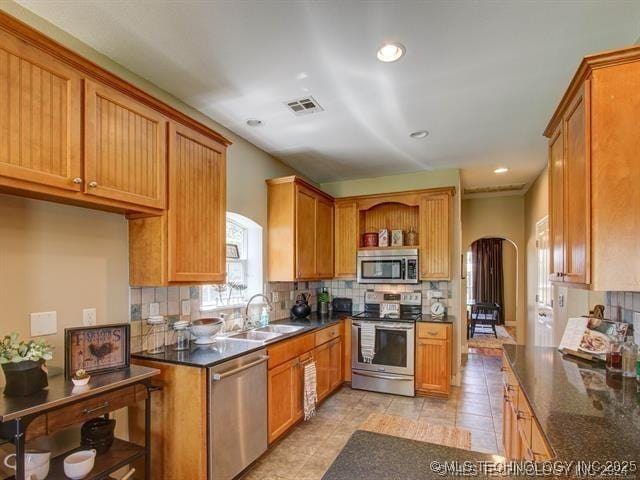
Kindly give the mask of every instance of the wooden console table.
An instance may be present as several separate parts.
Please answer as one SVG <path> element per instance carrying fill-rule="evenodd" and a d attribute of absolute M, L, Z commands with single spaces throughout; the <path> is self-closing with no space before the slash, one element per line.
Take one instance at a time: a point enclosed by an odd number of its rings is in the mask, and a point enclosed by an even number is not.
<path fill-rule="evenodd" d="M 123 370 L 92 376 L 89 386 L 82 388 L 76 387 L 62 375 L 49 378 L 49 387 L 29 397 L 8 397 L 0 394 L 0 436 L 6 441 L 14 444 L 16 452 L 16 474 L 14 478 L 18 480 L 25 480 L 24 457 L 27 442 L 36 438 L 49 435 L 61 430 L 144 400 L 145 404 L 145 438 L 144 445 L 139 445 L 116 438 L 110 450 L 96 457 L 94 468 L 85 479 L 90 480 L 107 479 L 109 474 L 144 457 L 145 469 L 145 480 L 150 480 L 150 427 L 151 411 L 150 392 L 155 389 L 151 384 L 151 378 L 159 373 L 159 370 L 135 365 Z M 51 458 L 48 480 L 64 480 L 63 461 L 73 450 Z"/>

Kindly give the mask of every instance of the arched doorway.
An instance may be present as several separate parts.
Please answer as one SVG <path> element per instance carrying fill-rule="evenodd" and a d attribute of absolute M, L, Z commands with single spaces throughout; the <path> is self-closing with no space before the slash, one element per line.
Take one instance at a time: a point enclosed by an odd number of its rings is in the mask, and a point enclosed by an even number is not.
<path fill-rule="evenodd" d="M 518 246 L 510 239 L 502 237 L 482 237 L 471 242 L 466 251 L 466 293 L 467 315 L 467 346 L 478 348 L 501 348 L 502 344 L 515 342 L 519 311 L 519 293 L 520 273 L 518 269 Z"/>

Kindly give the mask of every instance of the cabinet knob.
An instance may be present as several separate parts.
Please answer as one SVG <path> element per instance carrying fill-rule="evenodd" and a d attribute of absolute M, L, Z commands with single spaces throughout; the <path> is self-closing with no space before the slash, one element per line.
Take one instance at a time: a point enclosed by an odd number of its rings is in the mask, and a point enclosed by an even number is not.
<path fill-rule="evenodd" d="M 89 182 L 88 186 L 91 188 L 95 188 L 99 185 L 98 184 L 96 181 L 93 181 Z"/>
<path fill-rule="evenodd" d="M 76 184 L 81 184 L 83 183 L 83 179 L 79 177 L 77 177 L 73 179 L 73 183 Z"/>

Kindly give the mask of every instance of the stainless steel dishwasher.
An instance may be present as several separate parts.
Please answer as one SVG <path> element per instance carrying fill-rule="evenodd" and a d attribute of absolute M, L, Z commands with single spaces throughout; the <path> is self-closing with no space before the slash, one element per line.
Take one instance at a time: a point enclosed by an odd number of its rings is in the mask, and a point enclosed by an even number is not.
<path fill-rule="evenodd" d="M 267 420 L 267 350 L 263 349 L 209 368 L 210 387 L 209 398 L 209 480 L 231 480 L 267 450 L 268 443 Z"/>

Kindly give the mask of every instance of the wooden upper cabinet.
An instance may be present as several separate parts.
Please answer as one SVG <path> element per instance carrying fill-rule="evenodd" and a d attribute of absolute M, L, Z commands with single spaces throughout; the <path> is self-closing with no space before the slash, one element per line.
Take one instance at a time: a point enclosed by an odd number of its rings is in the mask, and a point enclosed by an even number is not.
<path fill-rule="evenodd" d="M 297 177 L 293 176 L 268 180 L 268 280 L 273 281 L 289 281 L 333 278 L 334 258 L 334 212 L 333 199 L 316 188 Z"/>
<path fill-rule="evenodd" d="M 356 261 L 358 243 L 358 215 L 357 204 L 355 200 L 350 200 L 344 201 L 336 200 L 335 205 L 335 261 L 334 273 L 336 278 L 355 278 L 357 274 Z"/>
<path fill-rule="evenodd" d="M 564 119 L 565 133 L 564 192 L 564 262 L 563 281 L 571 283 L 588 284 L 590 279 L 590 271 L 589 267 L 590 253 L 590 164 L 589 154 L 591 150 L 586 147 L 589 143 L 588 137 L 587 111 L 589 107 L 589 81 L 587 80 L 570 106 Z"/>
<path fill-rule="evenodd" d="M 166 208 L 166 131 L 167 119 L 161 114 L 145 106 L 126 95 L 106 86 L 87 80 L 85 80 L 85 170 L 85 193 L 144 206 L 162 209 Z"/>
<path fill-rule="evenodd" d="M 315 194 L 310 190 L 304 187 L 296 185 L 295 218 L 295 234 L 296 242 L 295 247 L 296 269 L 296 278 L 313 278 L 316 274 L 316 237 L 317 233 L 316 228 L 316 201 Z"/>
<path fill-rule="evenodd" d="M 564 137 L 562 125 L 559 125 L 549 141 L 549 208 L 550 242 L 550 280 L 555 281 L 562 281 L 562 272 L 564 272 L 564 223 L 565 219 L 564 208 L 565 199 L 564 194 Z"/>
<path fill-rule="evenodd" d="M 169 211 L 161 217 L 131 219 L 129 223 L 130 251 L 130 284 L 137 286 L 163 285 L 187 283 L 191 284 L 222 283 L 226 276 L 225 246 L 226 242 L 226 148 L 214 140 L 179 124 L 171 123 L 169 127 Z"/>
<path fill-rule="evenodd" d="M 81 188 L 81 118 L 82 80 L 79 71 L 0 29 L 0 177 L 72 191 L 80 192 Z M 19 188 L 25 185 L 9 184 Z"/>
<path fill-rule="evenodd" d="M 451 223 L 452 191 L 437 193 L 428 193 L 421 196 L 419 209 L 420 223 L 419 235 L 420 239 L 420 280 L 447 280 L 451 278 L 451 256 L 452 240 Z"/>
<path fill-rule="evenodd" d="M 224 282 L 226 274 L 225 248 L 226 238 L 226 154 L 224 146 L 211 139 L 173 122 L 170 126 L 169 147 L 170 183 L 169 223 L 169 282 Z"/>
<path fill-rule="evenodd" d="M 551 280 L 578 286 L 586 286 L 599 291 L 640 291 L 640 261 L 637 252 L 640 247 L 640 192 L 637 187 L 640 180 L 637 153 L 640 149 L 640 66 L 640 47 L 637 46 L 585 57 L 544 132 L 549 139 L 549 206 L 551 233 Z"/>
<path fill-rule="evenodd" d="M 333 202 L 324 197 L 316 197 L 316 273 L 318 277 L 325 278 L 332 278 L 334 270 L 334 209 Z"/>

